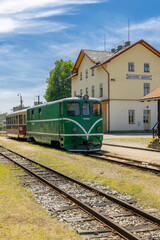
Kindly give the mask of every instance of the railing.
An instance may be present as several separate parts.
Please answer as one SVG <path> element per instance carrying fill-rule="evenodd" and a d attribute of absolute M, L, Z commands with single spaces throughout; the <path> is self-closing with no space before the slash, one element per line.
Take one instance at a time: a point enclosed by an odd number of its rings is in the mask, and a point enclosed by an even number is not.
<path fill-rule="evenodd" d="M 160 127 L 157 127 L 160 125 L 160 122 L 157 122 L 152 129 L 153 137 L 153 138 L 158 137 L 159 137 L 160 132 L 160 128 L 159 130 Z"/>

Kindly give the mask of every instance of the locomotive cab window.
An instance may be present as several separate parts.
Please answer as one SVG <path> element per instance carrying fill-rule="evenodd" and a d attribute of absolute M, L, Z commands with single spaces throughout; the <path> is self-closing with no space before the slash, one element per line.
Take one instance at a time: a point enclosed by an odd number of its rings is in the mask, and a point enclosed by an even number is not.
<path fill-rule="evenodd" d="M 100 116 L 101 114 L 101 107 L 100 103 L 92 103 L 92 115 L 95 116 Z"/>
<path fill-rule="evenodd" d="M 70 116 L 79 116 L 80 114 L 80 104 L 78 103 L 68 103 L 67 106 L 67 115 Z"/>
<path fill-rule="evenodd" d="M 90 112 L 89 103 L 83 103 L 82 106 L 82 112 L 83 116 L 89 116 L 90 114 Z"/>

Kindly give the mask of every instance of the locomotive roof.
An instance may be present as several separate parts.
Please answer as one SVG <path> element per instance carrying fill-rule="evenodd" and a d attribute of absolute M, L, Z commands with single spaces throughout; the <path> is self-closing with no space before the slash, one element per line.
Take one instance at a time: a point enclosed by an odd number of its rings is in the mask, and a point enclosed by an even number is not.
<path fill-rule="evenodd" d="M 83 100 L 84 101 L 82 97 L 72 97 L 68 98 L 64 98 L 59 100 L 53 101 L 38 105 L 30 107 L 26 109 L 19 110 L 14 112 L 12 112 L 6 115 L 6 116 L 10 116 L 15 115 L 20 113 L 24 113 L 27 112 L 28 109 L 31 109 L 39 107 L 48 105 L 53 104 L 55 104 L 59 102 L 68 101 L 81 100 L 81 101 Z M 89 98 L 89 101 L 101 101 L 100 99 L 96 98 Z"/>
<path fill-rule="evenodd" d="M 74 100 L 84 101 L 83 98 L 84 97 L 72 97 L 68 98 L 64 98 L 59 100 L 53 101 L 38 105 L 28 108 L 29 109 L 37 108 L 40 107 L 52 104 L 55 104 L 60 102 L 69 101 L 76 101 Z M 102 101 L 98 98 L 89 98 L 88 102 L 89 101 L 97 101 L 101 102 Z"/>

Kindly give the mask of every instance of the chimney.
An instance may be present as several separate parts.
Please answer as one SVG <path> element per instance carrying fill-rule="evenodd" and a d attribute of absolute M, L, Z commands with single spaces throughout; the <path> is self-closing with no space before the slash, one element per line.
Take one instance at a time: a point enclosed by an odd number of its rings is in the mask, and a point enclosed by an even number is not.
<path fill-rule="evenodd" d="M 126 41 L 125 43 L 125 47 L 130 46 L 131 41 L 130 43 L 130 41 Z"/>
<path fill-rule="evenodd" d="M 121 45 L 119 45 L 117 48 L 118 52 L 119 51 L 124 47 Z"/>
<path fill-rule="evenodd" d="M 115 51 L 115 48 L 112 48 L 111 51 L 113 53 L 115 53 L 116 49 Z"/>

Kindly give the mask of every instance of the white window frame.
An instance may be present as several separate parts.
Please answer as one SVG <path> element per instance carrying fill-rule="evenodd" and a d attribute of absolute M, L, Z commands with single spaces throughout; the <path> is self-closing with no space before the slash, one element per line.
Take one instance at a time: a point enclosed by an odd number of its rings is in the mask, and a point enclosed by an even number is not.
<path fill-rule="evenodd" d="M 129 109 L 128 112 L 128 124 L 135 124 L 135 110 L 133 109 Z"/>

